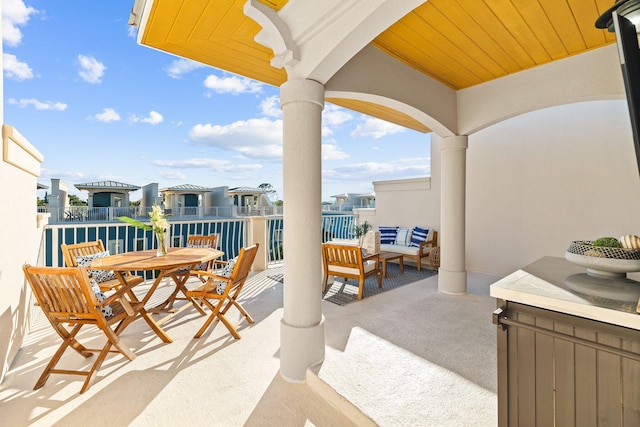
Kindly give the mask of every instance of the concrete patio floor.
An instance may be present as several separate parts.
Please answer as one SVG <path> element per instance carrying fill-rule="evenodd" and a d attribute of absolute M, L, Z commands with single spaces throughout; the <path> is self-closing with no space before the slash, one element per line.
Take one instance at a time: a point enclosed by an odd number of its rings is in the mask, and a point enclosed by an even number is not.
<path fill-rule="evenodd" d="M 137 320 L 120 336 L 139 357 L 130 362 L 120 355 L 110 355 L 103 365 L 93 386 L 83 395 L 78 394 L 82 382 L 78 376 L 52 375 L 44 387 L 34 392 L 32 388 L 60 341 L 44 317 L 40 315 L 0 388 L 0 425 L 13 426 L 173 426 L 177 425 L 206 426 L 495 426 L 497 422 L 495 326 L 490 323 L 496 300 L 489 297 L 489 285 L 500 278 L 493 276 L 469 273 L 469 294 L 456 296 L 437 293 L 437 275 L 393 290 L 342 307 L 323 300 L 322 306 L 325 317 L 326 357 L 322 365 L 311 369 L 306 382 L 292 385 L 279 376 L 279 338 L 282 313 L 282 283 L 268 277 L 281 273 L 282 266 L 252 275 L 245 288 L 242 303 L 257 323 L 240 325 L 241 340 L 234 340 L 220 323 L 198 340 L 191 338 L 204 320 L 193 310 L 187 310 L 163 326 L 175 342 L 163 344 L 143 321 Z M 66 352 L 61 366 L 85 366 L 87 362 L 74 352 Z M 237 321 L 236 310 L 230 310 L 230 318 Z M 87 332 L 82 337 L 90 338 L 96 334 Z"/>

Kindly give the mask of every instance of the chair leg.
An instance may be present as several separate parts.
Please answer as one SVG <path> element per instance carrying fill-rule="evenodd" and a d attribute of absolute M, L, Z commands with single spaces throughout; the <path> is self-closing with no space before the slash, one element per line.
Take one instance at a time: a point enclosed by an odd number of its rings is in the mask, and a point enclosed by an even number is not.
<path fill-rule="evenodd" d="M 237 339 L 241 339 L 241 337 L 234 326 L 228 321 L 224 315 L 218 314 L 217 316 L 221 321 L 227 328 L 232 335 Z"/>
<path fill-rule="evenodd" d="M 89 350 L 81 344 L 73 337 L 68 345 L 84 357 L 89 357 L 93 355 L 93 352 Z M 70 333 L 66 328 L 57 322 L 51 321 L 52 325 L 61 338 L 65 341 L 69 338 Z"/>
<path fill-rule="evenodd" d="M 251 317 L 238 302 L 234 299 L 235 300 L 229 300 L 226 305 L 224 309 L 221 312 L 222 315 L 224 315 L 232 305 L 236 307 L 240 313 L 244 316 L 249 324 L 253 324 L 255 322 L 254 321 Z"/>
<path fill-rule="evenodd" d="M 379 270 L 377 274 L 378 282 L 378 287 L 381 288 L 382 288 L 382 274 Z"/>
<path fill-rule="evenodd" d="M 81 389 L 80 394 L 84 393 L 95 381 L 98 371 L 110 351 L 111 346 L 115 347 L 117 351 L 130 360 L 134 360 L 136 356 L 120 339 L 117 335 L 109 326 L 103 329 L 101 328 L 107 337 L 107 341 L 95 361 L 91 368 L 87 373 L 87 377 Z M 125 322 L 124 320 L 119 323 Z"/>
<path fill-rule="evenodd" d="M 221 302 L 220 302 L 214 306 L 212 303 L 205 299 L 200 300 L 211 310 L 211 313 L 202 326 L 197 332 L 194 336 L 194 338 L 200 338 L 203 334 L 217 317 L 217 314 L 219 310 Z"/>
<path fill-rule="evenodd" d="M 328 280 L 328 274 L 325 273 L 323 279 L 322 289 L 322 293 L 324 293 L 326 292 L 326 288 Z"/>
<path fill-rule="evenodd" d="M 76 324 L 71 331 L 72 332 L 67 332 L 67 336 L 64 340 L 45 368 L 43 372 L 37 381 L 34 387 L 34 391 L 44 386 L 48 379 L 51 374 L 56 372 L 55 367 L 68 347 L 72 345 L 72 343 L 76 342 L 75 337 L 78 332 L 82 328 L 83 324 Z M 60 328 L 64 329 L 62 326 L 58 325 L 56 327 L 57 331 Z M 93 353 L 89 353 L 90 355 Z"/>
<path fill-rule="evenodd" d="M 358 298 L 356 299 L 361 300 L 363 297 L 364 283 L 365 281 L 363 277 L 360 277 L 359 282 Z"/>

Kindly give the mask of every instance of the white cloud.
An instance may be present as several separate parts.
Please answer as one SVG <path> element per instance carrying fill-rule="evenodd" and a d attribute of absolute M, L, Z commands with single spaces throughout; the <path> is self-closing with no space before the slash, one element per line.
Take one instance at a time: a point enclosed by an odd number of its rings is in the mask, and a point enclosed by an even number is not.
<path fill-rule="evenodd" d="M 3 56 L 3 63 L 4 75 L 8 78 L 14 79 L 19 81 L 24 80 L 33 79 L 33 74 L 32 70 L 26 62 L 19 61 L 15 55 L 4 53 Z"/>
<path fill-rule="evenodd" d="M 25 25 L 29 20 L 31 15 L 37 13 L 36 9 L 32 7 L 27 7 L 22 0 L 2 0 L 2 31 L 3 43 L 9 46 L 15 46 L 19 45 L 22 39 L 22 34 L 18 26 Z"/>
<path fill-rule="evenodd" d="M 8 99 L 8 103 L 17 106 L 21 108 L 25 108 L 29 106 L 33 106 L 37 110 L 46 110 L 65 111 L 68 105 L 60 102 L 44 101 L 40 101 L 33 98 L 16 100 L 12 98 Z"/>
<path fill-rule="evenodd" d="M 225 150 L 238 152 L 247 157 L 256 158 L 282 158 L 282 121 L 262 118 L 239 121 L 226 125 L 199 124 L 192 127 L 189 133 L 191 140 L 199 144 L 216 147 Z"/>
<path fill-rule="evenodd" d="M 184 74 L 199 68 L 205 67 L 206 65 L 191 60 L 185 59 L 176 59 L 167 67 L 165 69 L 169 77 L 176 79 L 181 78 L 183 74 Z"/>
<path fill-rule="evenodd" d="M 430 159 L 427 157 L 418 157 L 414 158 L 409 158 L 399 159 L 387 162 L 367 162 L 342 165 L 333 169 L 323 171 L 323 176 L 342 179 L 343 181 L 360 180 L 368 180 L 372 181 L 376 180 L 393 179 L 427 176 L 430 174 Z"/>
<path fill-rule="evenodd" d="M 156 125 L 160 123 L 164 120 L 164 118 L 161 114 L 157 112 L 152 110 L 149 114 L 149 116 L 145 118 L 140 118 L 134 115 L 130 115 L 129 120 L 132 122 L 140 122 L 149 124 L 154 125 Z"/>
<path fill-rule="evenodd" d="M 163 116 L 159 113 L 155 111 L 151 111 L 148 117 L 141 120 L 144 123 L 155 125 L 160 123 L 164 120 Z"/>
<path fill-rule="evenodd" d="M 128 28 L 127 33 L 128 31 L 128 36 L 133 38 L 137 38 L 138 32 L 138 26 L 136 25 L 128 25 L 127 28 Z"/>
<path fill-rule="evenodd" d="M 101 83 L 104 72 L 107 68 L 104 64 L 93 57 L 79 54 L 77 58 L 80 66 L 80 68 L 78 71 L 79 76 L 85 81 L 89 83 Z"/>
<path fill-rule="evenodd" d="M 262 166 L 258 164 L 240 164 L 228 160 L 201 158 L 192 158 L 194 159 L 176 160 L 156 160 L 152 163 L 158 166 L 165 167 L 195 169 L 210 169 L 214 172 L 218 173 L 235 172 L 249 172 L 258 170 L 262 168 Z"/>
<path fill-rule="evenodd" d="M 325 104 L 325 108 L 323 111 L 323 125 L 331 126 L 335 126 L 340 125 L 354 118 L 351 113 L 347 110 L 338 106 L 330 104 Z"/>
<path fill-rule="evenodd" d="M 187 177 L 186 175 L 180 171 L 172 170 L 167 170 L 169 171 L 164 171 L 159 173 L 159 175 L 163 178 L 171 180 L 177 180 L 182 181 L 188 178 Z"/>
<path fill-rule="evenodd" d="M 215 75 L 208 75 L 204 82 L 204 86 L 219 94 L 230 93 L 235 95 L 243 93 L 258 93 L 262 92 L 262 83 L 257 82 L 249 79 L 236 76 L 222 77 L 222 78 Z"/>
<path fill-rule="evenodd" d="M 323 143 L 322 146 L 322 160 L 341 160 L 349 157 L 349 155 L 343 151 L 335 144 L 331 144 Z"/>
<path fill-rule="evenodd" d="M 107 123 L 115 121 L 120 121 L 121 119 L 120 115 L 114 109 L 110 108 L 104 108 L 102 113 L 99 113 L 92 117 L 101 122 Z"/>
<path fill-rule="evenodd" d="M 262 115 L 269 117 L 280 118 L 282 115 L 282 111 L 280 107 L 279 98 L 277 95 L 274 95 L 263 99 L 260 104 L 260 108 Z"/>
<path fill-rule="evenodd" d="M 375 118 L 368 117 L 363 120 L 363 123 L 359 124 L 354 131 L 351 132 L 350 137 L 372 137 L 377 139 L 387 135 L 403 132 L 407 129 L 400 126 Z"/>

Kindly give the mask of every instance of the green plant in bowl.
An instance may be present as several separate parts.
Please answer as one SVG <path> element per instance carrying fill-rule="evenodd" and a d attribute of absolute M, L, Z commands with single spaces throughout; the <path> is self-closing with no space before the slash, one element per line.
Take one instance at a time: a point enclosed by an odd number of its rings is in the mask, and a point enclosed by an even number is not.
<path fill-rule="evenodd" d="M 616 237 L 602 237 L 597 239 L 592 242 L 592 246 L 621 248 L 621 245 Z"/>

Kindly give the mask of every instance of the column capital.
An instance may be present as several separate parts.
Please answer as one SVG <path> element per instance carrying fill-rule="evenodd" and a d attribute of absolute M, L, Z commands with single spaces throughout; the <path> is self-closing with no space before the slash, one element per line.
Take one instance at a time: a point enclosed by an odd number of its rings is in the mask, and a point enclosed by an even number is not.
<path fill-rule="evenodd" d="M 468 136 L 464 135 L 457 135 L 455 136 L 441 137 L 441 151 L 452 149 L 468 149 Z"/>
<path fill-rule="evenodd" d="M 324 99 L 325 89 L 323 85 L 313 80 L 305 79 L 294 79 L 287 81 L 280 86 L 280 104 L 282 109 L 287 104 L 293 102 L 312 102 L 324 108 Z"/>

